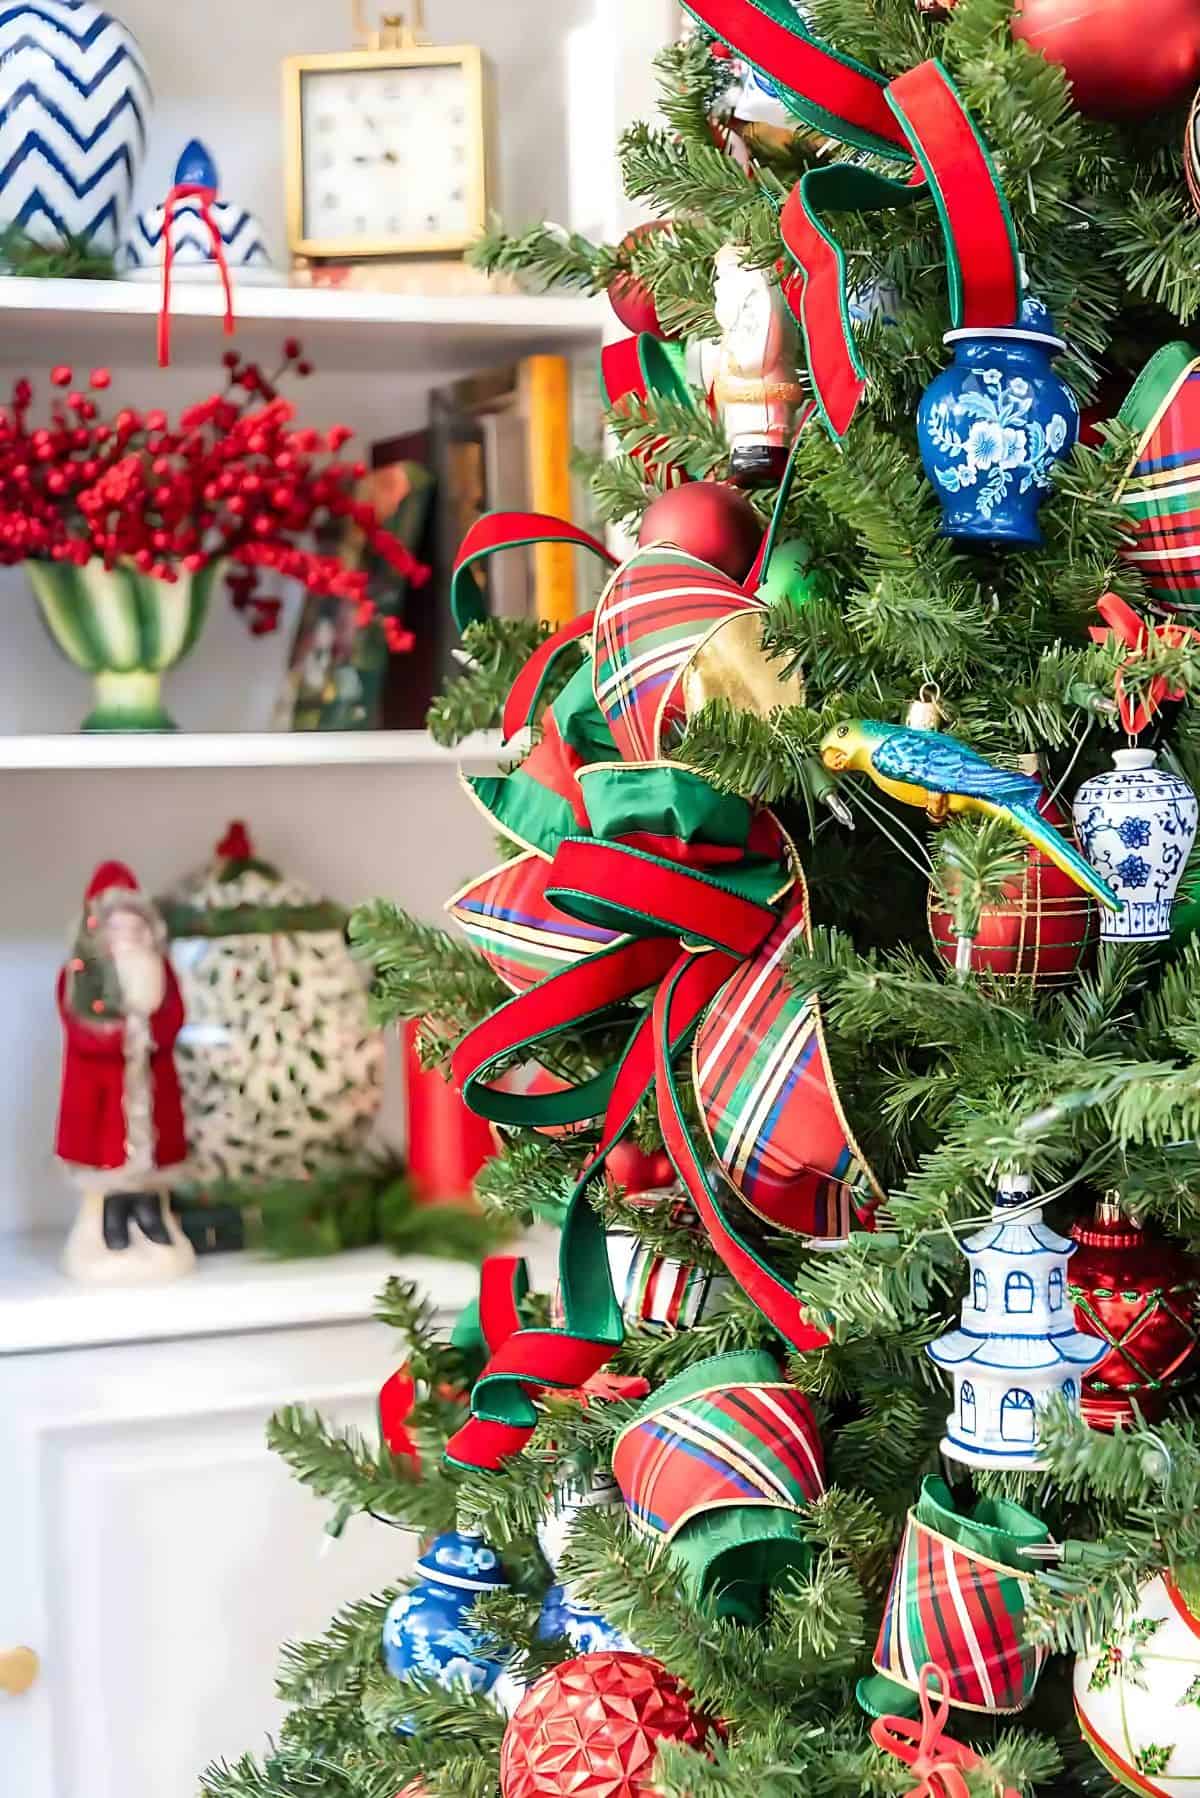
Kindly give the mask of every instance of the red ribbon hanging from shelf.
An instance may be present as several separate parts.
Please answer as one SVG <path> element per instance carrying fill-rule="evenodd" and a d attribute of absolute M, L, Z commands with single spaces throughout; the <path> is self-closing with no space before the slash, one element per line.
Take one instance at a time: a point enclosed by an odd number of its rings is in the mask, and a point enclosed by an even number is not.
<path fill-rule="evenodd" d="M 222 283 L 224 299 L 223 331 L 226 336 L 233 335 L 236 328 L 232 284 L 224 245 L 212 209 L 217 200 L 217 190 L 210 186 L 184 182 L 175 184 L 168 192 L 163 203 L 163 269 L 162 294 L 158 322 L 158 360 L 161 368 L 170 365 L 171 288 L 174 257 L 173 228 L 176 207 L 179 202 L 191 199 L 198 200 L 200 218 L 209 231 L 214 257 Z"/>

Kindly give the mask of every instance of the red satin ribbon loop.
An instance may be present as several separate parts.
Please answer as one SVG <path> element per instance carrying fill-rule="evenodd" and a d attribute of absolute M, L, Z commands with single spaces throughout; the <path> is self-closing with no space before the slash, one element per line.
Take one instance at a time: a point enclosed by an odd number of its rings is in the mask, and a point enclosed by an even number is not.
<path fill-rule="evenodd" d="M 621 845 L 593 839 L 567 839 L 556 854 L 546 895 L 564 911 L 572 911 L 571 897 L 602 901 L 609 898 L 628 912 L 630 891 L 637 891 L 637 908 L 657 934 L 667 932 L 680 937 L 697 936 L 743 958 L 754 953 L 775 925 L 775 915 L 764 906 L 731 893 L 711 880 Z"/>
<path fill-rule="evenodd" d="M 945 1695 L 950 1682 L 944 1670 L 931 1662 L 921 1668 L 918 1688 L 921 1710 L 920 1722 L 897 1716 L 882 1716 L 871 1726 L 871 1739 L 877 1747 L 908 1765 L 919 1777 L 919 1781 L 904 1798 L 969 1798 L 970 1789 L 964 1774 L 981 1766 L 980 1759 L 972 1750 L 942 1734 L 951 1710 Z M 1011 1788 L 1005 1788 L 1001 1798 L 1020 1798 Z M 937 1680 L 938 1694 L 936 1705 L 931 1698 L 931 1685 Z"/>

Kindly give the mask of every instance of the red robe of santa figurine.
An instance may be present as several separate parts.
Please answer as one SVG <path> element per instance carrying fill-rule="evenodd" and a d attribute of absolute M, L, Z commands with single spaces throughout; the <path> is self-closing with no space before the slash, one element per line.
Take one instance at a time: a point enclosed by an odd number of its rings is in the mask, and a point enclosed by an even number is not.
<path fill-rule="evenodd" d="M 186 1159 L 187 1145 L 173 1047 L 184 1021 L 183 1001 L 166 953 L 166 933 L 162 918 L 124 863 L 107 862 L 98 867 L 88 887 L 74 951 L 58 978 L 57 1000 L 64 1031 L 64 1062 L 56 1150 L 82 1190 L 83 1204 L 66 1246 L 65 1267 L 75 1277 L 94 1281 L 127 1282 L 174 1277 L 193 1265 L 193 1251 L 170 1213 L 167 1197 L 172 1172 Z"/>

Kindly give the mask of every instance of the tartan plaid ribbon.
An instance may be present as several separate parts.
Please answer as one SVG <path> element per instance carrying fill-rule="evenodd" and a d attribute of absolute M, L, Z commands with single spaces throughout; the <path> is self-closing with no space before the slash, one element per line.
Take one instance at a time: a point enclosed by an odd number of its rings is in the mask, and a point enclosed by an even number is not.
<path fill-rule="evenodd" d="M 935 1661 L 944 1674 L 943 1695 L 952 1707 L 991 1714 L 1009 1714 L 1022 1710 L 1032 1698 L 1047 1652 L 1025 1640 L 1021 1622 L 1034 1572 L 1018 1564 L 1021 1549 L 1050 1540 L 1044 1525 L 1032 1514 L 1007 1501 L 981 1501 L 971 1516 L 960 1515 L 941 1479 L 927 1479 L 918 1504 L 909 1513 L 886 1604 L 874 1658 L 877 1679 L 860 1682 L 859 1700 L 876 1715 L 887 1705 L 910 1709 L 925 1663 Z"/>
<path fill-rule="evenodd" d="M 659 547 L 641 551 L 615 573 L 591 623 L 589 652 L 543 715 L 540 742 L 514 774 L 468 782 L 476 802 L 524 854 L 455 895 L 450 909 L 515 995 L 456 1046 L 452 1070 L 468 1106 L 498 1124 L 554 1131 L 598 1123 L 600 1139 L 569 1206 L 560 1248 L 564 1330 L 518 1330 L 500 1347 L 474 1388 L 471 1421 L 449 1444 L 452 1461 L 494 1468 L 526 1441 L 536 1420 L 533 1397 L 544 1388 L 578 1388 L 611 1357 L 623 1339 L 622 1311 L 612 1286 L 602 1230 L 585 1192 L 649 1093 L 656 1095 L 667 1150 L 726 1268 L 798 1351 L 823 1346 L 828 1338 L 803 1312 L 793 1290 L 748 1242 L 728 1208 L 727 1183 L 779 1228 L 803 1235 L 843 1235 L 855 1220 L 869 1228 L 881 1194 L 841 1114 L 814 996 L 792 991 L 786 983 L 786 953 L 809 933 L 806 893 L 793 848 L 774 817 L 664 759 L 685 716 L 688 673 L 765 613 L 763 603 L 703 563 Z M 556 1035 L 626 1021 L 626 1047 L 613 1063 L 580 1080 L 513 1080 L 513 1065 L 533 1063 Z M 711 1140 L 694 1141 L 685 1056 L 694 1038 L 703 1071 L 698 1087 Z M 520 707 L 531 711 L 562 644 L 550 640 L 535 675 L 524 677 Z"/>
<path fill-rule="evenodd" d="M 809 31 L 788 0 L 682 0 L 691 17 L 775 84 L 786 107 L 811 127 L 850 146 L 907 165 L 896 179 L 847 161 L 810 170 L 793 189 L 780 215 L 783 240 L 800 272 L 800 302 L 785 288 L 802 329 L 817 402 L 831 435 L 842 437 L 864 392 L 867 380 L 853 337 L 844 251 L 825 219 L 832 214 L 907 206 L 932 194 L 946 246 L 951 321 L 955 328 L 997 328 L 1016 324 L 1023 290 L 1012 219 L 986 148 L 942 64 L 930 60 L 889 82 L 872 69 L 832 49 Z"/>
<path fill-rule="evenodd" d="M 718 1614 L 753 1620 L 761 1614 L 767 1586 L 787 1566 L 806 1568 L 810 1554 L 799 1518 L 824 1489 L 823 1453 L 808 1398 L 780 1379 L 776 1361 L 764 1351 L 743 1351 L 707 1359 L 673 1378 L 651 1396 L 617 1438 L 612 1465 L 635 1531 L 670 1548 L 692 1597 L 712 1601 Z"/>

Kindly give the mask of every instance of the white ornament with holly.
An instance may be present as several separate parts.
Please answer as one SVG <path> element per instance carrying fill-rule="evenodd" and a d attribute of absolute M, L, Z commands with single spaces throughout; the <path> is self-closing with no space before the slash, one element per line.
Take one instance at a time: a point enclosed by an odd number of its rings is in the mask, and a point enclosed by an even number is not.
<path fill-rule="evenodd" d="M 1200 1788 L 1200 1621 L 1174 1580 L 1160 1575 L 1142 1587 L 1135 1612 L 1113 1625 L 1093 1652 L 1077 1657 L 1074 1676 L 1075 1709 L 1083 1736 L 1112 1778 L 1122 1787 L 1157 1798 L 1191 1798 Z"/>

